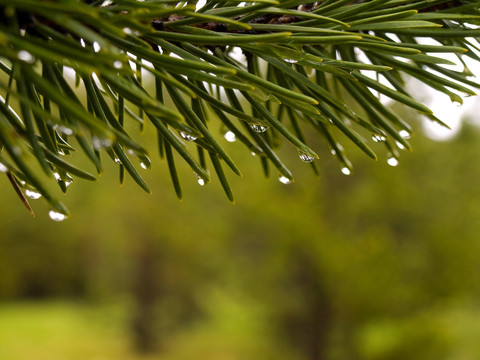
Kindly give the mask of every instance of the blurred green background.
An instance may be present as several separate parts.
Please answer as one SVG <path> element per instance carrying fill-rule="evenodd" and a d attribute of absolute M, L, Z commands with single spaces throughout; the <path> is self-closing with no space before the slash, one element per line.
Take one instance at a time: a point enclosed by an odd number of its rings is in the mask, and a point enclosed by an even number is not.
<path fill-rule="evenodd" d="M 106 171 L 97 184 L 78 180 L 70 187 L 64 201 L 73 213 L 72 219 L 58 224 L 48 219 L 48 205 L 42 200 L 32 201 L 37 217 L 31 219 L 3 176 L 0 182 L 0 359 L 73 360 L 201 359 L 218 360 L 270 359 L 321 360 L 468 360 L 480 358 L 480 220 L 480 135 L 478 129 L 467 121 L 459 135 L 446 143 L 426 139 L 418 128 L 412 139 L 414 153 L 403 153 L 397 168 L 386 165 L 386 157 L 375 163 L 355 149 L 348 149 L 356 170 L 350 177 L 340 173 L 338 163 L 320 142 L 315 145 L 320 154 L 318 179 L 289 146 L 283 154 L 296 176 L 296 182 L 285 186 L 275 179 L 264 180 L 259 160 L 253 158 L 237 143 L 224 143 L 244 173 L 242 180 L 228 173 L 238 203 L 231 205 L 216 181 L 202 188 L 190 170 L 179 161 L 184 200 L 176 200 L 166 165 L 152 150 L 153 169 L 142 172 L 154 195 L 147 195 L 128 178 L 124 186 L 118 186 L 118 169 L 105 158 Z"/>

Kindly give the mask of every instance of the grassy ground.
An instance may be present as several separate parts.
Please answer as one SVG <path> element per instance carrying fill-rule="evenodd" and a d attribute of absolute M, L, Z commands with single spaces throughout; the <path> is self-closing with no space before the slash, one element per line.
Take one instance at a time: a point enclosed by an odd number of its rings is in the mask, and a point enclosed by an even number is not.
<path fill-rule="evenodd" d="M 173 336 L 161 353 L 145 356 L 134 353 L 127 329 L 128 322 L 127 309 L 124 305 L 93 306 L 74 302 L 51 302 L 21 302 L 5 304 L 0 303 L 0 360 L 185 360 L 200 359 L 215 360 L 274 359 L 278 360 L 305 359 L 301 356 L 276 349 L 279 343 L 261 336 L 262 330 L 248 332 L 241 319 L 253 320 L 238 308 L 228 311 L 220 309 L 217 313 L 228 321 L 213 319 L 209 326 L 202 326 L 188 330 L 178 336 Z M 480 347 L 478 343 L 480 332 L 480 312 L 474 302 L 459 302 L 437 307 L 416 316 L 396 321 L 389 320 L 373 322 L 359 333 L 356 351 L 359 359 L 376 360 L 439 360 L 465 360 L 480 359 Z M 335 356 L 331 359 L 346 359 L 342 356 Z"/>
<path fill-rule="evenodd" d="M 128 337 L 117 311 L 112 308 L 102 309 L 87 307 L 81 304 L 71 303 L 49 302 L 47 303 L 27 303 L 5 304 L 0 305 L 0 359 L 17 360 L 29 359 L 44 360 L 110 360 L 125 360 L 150 359 L 146 357 L 139 357 L 132 352 Z"/>
<path fill-rule="evenodd" d="M 250 321 L 252 315 L 245 314 L 240 308 L 224 309 L 216 309 L 222 319 L 213 319 L 209 326 L 193 327 L 176 336 L 171 334 L 160 352 L 149 355 L 140 355 L 134 352 L 128 330 L 129 318 L 128 307 L 123 303 L 105 306 L 83 304 L 76 302 L 49 302 L 30 302 L 0 303 L 0 360 L 167 360 L 188 360 L 197 359 L 220 360 L 265 359 L 289 360 L 293 357 L 281 351 L 260 335 L 262 329 L 255 331 L 246 331 L 242 319 Z"/>

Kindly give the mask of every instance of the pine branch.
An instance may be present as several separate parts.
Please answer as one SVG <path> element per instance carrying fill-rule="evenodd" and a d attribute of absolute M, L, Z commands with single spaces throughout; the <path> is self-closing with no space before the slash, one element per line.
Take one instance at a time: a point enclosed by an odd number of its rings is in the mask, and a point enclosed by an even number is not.
<path fill-rule="evenodd" d="M 234 200 L 224 167 L 240 175 L 240 169 L 210 129 L 220 125 L 228 131 L 228 139 L 242 141 L 247 151 L 258 154 L 267 175 L 272 165 L 285 183 L 291 182 L 294 176 L 275 152 L 282 138 L 316 171 L 314 160 L 319 158 L 318 144 L 308 145 L 306 133 L 316 133 L 338 160 L 343 173 L 350 174 L 353 168 L 341 144 L 348 139 L 374 160 L 377 156 L 370 146 L 373 141 L 382 142 L 392 165 L 399 156 L 399 149 L 409 149 L 410 125 L 381 102 L 375 93 L 385 96 L 441 123 L 428 108 L 407 91 L 404 80 L 410 75 L 461 104 L 463 95 L 474 95 L 478 84 L 470 79 L 471 71 L 465 66 L 464 57 L 479 61 L 476 37 L 480 36 L 478 1 L 345 0 L 310 3 L 300 0 L 288 0 L 183 2 L 164 0 L 75 1 L 0 0 L 0 171 L 6 173 L 27 208 L 31 209 L 23 193 L 33 198 L 43 196 L 52 206 L 52 218 L 60 220 L 68 216 L 68 210 L 47 187 L 28 158 L 32 153 L 40 168 L 65 192 L 75 177 L 93 180 L 97 177 L 70 163 L 77 148 L 83 151 L 100 175 L 102 168 L 100 157 L 103 153 L 119 164 L 122 182 L 126 171 L 146 192 L 150 190 L 131 160 L 137 157 L 144 168 L 150 166 L 149 152 L 127 132 L 128 122 L 151 123 L 157 131 L 160 155 L 165 156 L 177 196 L 182 194 L 173 154 L 177 153 L 191 168 L 202 183 L 210 182 L 207 158 L 230 200 Z M 464 71 L 454 71 L 444 66 L 452 63 L 433 53 L 453 53 L 464 66 Z M 143 86 L 142 70 L 155 80 L 155 90 Z M 75 73 L 75 86 L 66 80 L 65 69 Z M 420 36 L 430 38 L 429 45 L 419 40 Z M 349 93 L 354 100 L 344 101 L 344 93 Z M 13 100 L 19 107 L 9 107 Z"/>

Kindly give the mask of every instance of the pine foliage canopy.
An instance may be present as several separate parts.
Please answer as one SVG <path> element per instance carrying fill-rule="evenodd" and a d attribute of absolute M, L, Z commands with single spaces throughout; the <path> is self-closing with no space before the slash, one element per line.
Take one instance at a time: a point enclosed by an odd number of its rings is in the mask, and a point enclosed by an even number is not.
<path fill-rule="evenodd" d="M 407 139 L 412 127 L 380 100 L 378 94 L 410 107 L 434 121 L 439 121 L 428 108 L 407 91 L 404 80 L 410 75 L 461 104 L 463 95 L 474 95 L 472 88 L 479 87 L 465 63 L 465 57 L 480 61 L 476 39 L 480 34 L 480 1 L 411 0 L 327 0 L 313 3 L 302 0 L 259 0 L 255 1 L 215 0 L 201 1 L 145 0 L 82 1 L 76 0 L 0 0 L 0 171 L 6 174 L 25 205 L 31 210 L 26 197 L 43 196 L 52 206 L 52 218 L 59 220 L 68 215 L 68 210 L 43 182 L 36 169 L 40 167 L 64 192 L 75 177 L 93 180 L 97 177 L 73 164 L 75 151 L 85 153 L 98 173 L 102 172 L 101 156 L 110 158 L 121 166 L 121 180 L 126 172 L 148 193 L 149 189 L 137 170 L 137 164 L 150 168 L 149 151 L 133 139 L 126 126 L 128 122 L 151 123 L 158 133 L 159 153 L 166 159 L 177 196 L 182 197 L 175 161 L 183 159 L 203 182 L 211 181 L 207 165 L 212 167 L 230 200 L 233 196 L 224 171 L 228 168 L 240 176 L 239 169 L 212 129 L 222 128 L 230 138 L 243 142 L 247 151 L 257 154 L 266 174 L 274 170 L 284 182 L 292 181 L 293 175 L 275 152 L 282 138 L 316 171 L 317 151 L 330 152 L 337 158 L 344 173 L 351 173 L 352 167 L 340 143 L 350 140 L 371 158 L 377 158 L 370 141 L 381 141 L 392 158 L 398 157 L 398 148 L 411 149 Z M 462 71 L 451 70 L 449 61 L 436 53 L 452 53 L 464 67 Z M 313 135 L 322 138 L 328 150 L 312 149 L 305 141 Z M 155 83 L 153 88 L 146 87 L 146 73 Z M 347 93 L 353 100 L 345 101 L 342 95 Z"/>

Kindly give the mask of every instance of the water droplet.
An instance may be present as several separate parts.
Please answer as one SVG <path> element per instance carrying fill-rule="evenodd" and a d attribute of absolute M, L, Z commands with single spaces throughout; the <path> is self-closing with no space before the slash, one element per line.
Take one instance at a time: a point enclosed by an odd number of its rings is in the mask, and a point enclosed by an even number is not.
<path fill-rule="evenodd" d="M 252 130 L 258 133 L 262 133 L 266 131 L 268 129 L 267 126 L 256 124 L 252 124 L 251 126 Z"/>
<path fill-rule="evenodd" d="M 114 159 L 115 163 L 121 164 L 121 162 L 119 158 L 116 158 Z"/>
<path fill-rule="evenodd" d="M 396 144 L 399 149 L 404 150 L 405 148 L 405 146 L 404 145 L 397 141 Z"/>
<path fill-rule="evenodd" d="M 405 139 L 409 139 L 411 136 L 411 135 L 408 131 L 404 130 L 401 130 L 399 133 L 400 136 Z"/>
<path fill-rule="evenodd" d="M 305 162 L 310 163 L 314 160 L 314 157 L 311 156 L 301 151 L 299 151 L 299 156 L 301 160 Z"/>
<path fill-rule="evenodd" d="M 61 177 L 59 173 L 55 172 L 54 171 L 54 176 L 57 181 L 62 179 L 61 178 Z"/>
<path fill-rule="evenodd" d="M 344 166 L 341 170 L 341 171 L 344 175 L 348 175 L 347 176 L 351 174 L 351 170 L 349 168 L 345 167 Z"/>
<path fill-rule="evenodd" d="M 148 170 L 148 167 L 145 163 L 141 162 L 140 165 L 142 168 L 146 170 L 147 168 Z"/>
<path fill-rule="evenodd" d="M 336 155 L 336 150 L 333 149 L 329 152 L 333 155 Z"/>
<path fill-rule="evenodd" d="M 126 27 L 124 29 L 123 27 L 123 32 L 127 34 L 132 34 L 133 32 L 130 28 Z"/>
<path fill-rule="evenodd" d="M 9 170 L 8 169 L 3 163 L 0 163 L 0 172 L 5 173 Z"/>
<path fill-rule="evenodd" d="M 95 41 L 93 44 L 94 52 L 98 53 L 99 52 L 101 51 L 101 47 L 99 43 Z"/>
<path fill-rule="evenodd" d="M 236 141 L 236 137 L 235 133 L 231 132 L 233 131 L 228 131 L 224 134 L 224 138 L 229 142 L 234 142 Z"/>
<path fill-rule="evenodd" d="M 86 45 L 84 39 L 82 38 L 80 38 L 80 42 L 81 46 L 85 48 Z"/>
<path fill-rule="evenodd" d="M 113 143 L 111 139 L 105 138 L 101 138 L 97 136 L 93 136 L 92 139 L 92 143 L 95 149 L 98 150 L 99 150 L 106 147 L 110 147 Z"/>
<path fill-rule="evenodd" d="M 200 186 L 204 186 L 206 183 L 206 181 L 196 173 L 193 174 L 199 179 L 197 181 Z"/>
<path fill-rule="evenodd" d="M 66 188 L 67 187 L 69 187 L 74 181 L 74 179 L 67 174 L 67 178 L 68 179 L 64 180 Z"/>
<path fill-rule="evenodd" d="M 180 132 L 180 136 L 187 141 L 195 141 L 197 138 L 196 137 L 191 135 L 184 132 Z"/>
<path fill-rule="evenodd" d="M 283 59 L 283 60 L 288 63 L 293 64 L 297 63 L 298 61 L 298 60 L 286 58 Z"/>
<path fill-rule="evenodd" d="M 399 163 L 398 159 L 394 158 L 396 157 L 393 157 L 393 156 L 389 158 L 388 157 L 387 162 L 389 165 L 394 167 L 398 165 Z"/>
<path fill-rule="evenodd" d="M 113 63 L 114 68 L 119 69 L 121 69 L 123 66 L 122 62 L 117 60 Z"/>
<path fill-rule="evenodd" d="M 376 134 L 375 133 L 372 137 L 372 140 L 376 142 L 384 142 L 386 141 L 386 137 Z"/>
<path fill-rule="evenodd" d="M 32 190 L 26 189 L 25 194 L 28 197 L 35 200 L 35 199 L 39 199 L 42 195 L 38 192 Z"/>
<path fill-rule="evenodd" d="M 252 151 L 251 154 L 252 156 L 256 156 L 257 154 L 256 153 Z"/>
<path fill-rule="evenodd" d="M 61 149 L 59 149 L 58 152 L 58 154 L 63 156 L 64 154 L 65 156 L 65 152 Z"/>
<path fill-rule="evenodd" d="M 133 155 L 135 155 L 135 153 L 133 149 L 129 149 L 127 150 L 128 154 Z"/>
<path fill-rule="evenodd" d="M 35 59 L 32 54 L 25 50 L 20 50 L 17 55 L 18 59 L 30 64 L 31 64 L 35 62 Z"/>
<path fill-rule="evenodd" d="M 53 220 L 59 222 L 64 220 L 67 219 L 67 215 L 57 212 L 53 210 L 49 211 L 49 217 Z"/>
<path fill-rule="evenodd" d="M 286 184 L 290 184 L 292 181 L 287 177 L 282 175 L 282 177 L 281 175 L 278 179 L 281 183 Z"/>

